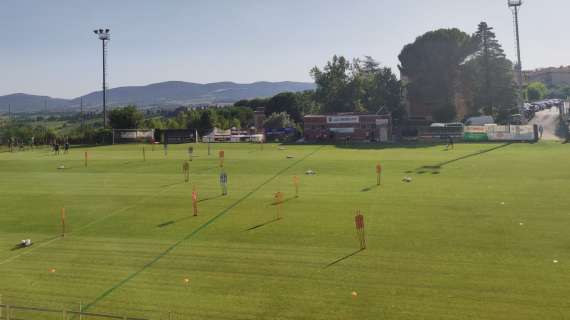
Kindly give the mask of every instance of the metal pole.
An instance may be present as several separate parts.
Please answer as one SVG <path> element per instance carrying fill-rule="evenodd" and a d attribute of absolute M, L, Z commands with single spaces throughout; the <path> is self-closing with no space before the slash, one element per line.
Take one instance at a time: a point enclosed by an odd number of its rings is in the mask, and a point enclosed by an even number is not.
<path fill-rule="evenodd" d="M 103 67 L 103 117 L 104 115 L 103 123 L 103 127 L 106 128 L 107 126 L 107 122 L 106 101 L 106 51 L 105 49 L 106 45 L 106 41 L 104 38 L 102 41 L 103 64 L 102 69 Z"/>
<path fill-rule="evenodd" d="M 83 99 L 82 96 L 80 101 L 81 111 L 81 128 L 84 129 L 84 125 L 85 117 L 83 107 Z"/>
<path fill-rule="evenodd" d="M 513 9 L 515 21 L 515 34 L 516 38 L 517 56 L 517 73 L 519 89 L 519 99 L 520 107 L 522 108 L 524 104 L 523 91 L 523 80 L 522 67 L 521 54 L 520 43 L 519 24 L 519 20 L 518 15 L 519 7 L 515 6 Z"/>

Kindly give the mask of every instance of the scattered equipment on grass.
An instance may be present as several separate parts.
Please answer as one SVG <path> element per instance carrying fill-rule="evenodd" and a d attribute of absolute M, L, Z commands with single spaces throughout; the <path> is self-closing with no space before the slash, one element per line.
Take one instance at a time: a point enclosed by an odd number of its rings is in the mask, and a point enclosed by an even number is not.
<path fill-rule="evenodd" d="M 189 169 L 190 171 L 189 162 L 185 160 L 182 167 L 185 181 L 187 183 L 189 182 L 190 174 Z"/>
<path fill-rule="evenodd" d="M 66 216 L 65 214 L 66 212 L 64 207 L 62 207 L 61 210 L 61 220 L 62 232 L 61 236 L 64 237 L 65 235 L 66 230 L 65 217 Z"/>
<path fill-rule="evenodd" d="M 192 193 L 193 212 L 194 217 L 195 216 L 198 216 L 198 194 L 196 189 L 194 186 Z"/>
<path fill-rule="evenodd" d="M 382 167 L 380 163 L 377 163 L 376 167 L 377 181 L 377 185 L 379 186 L 381 185 L 381 181 Z"/>
<path fill-rule="evenodd" d="M 222 190 L 222 195 L 225 196 L 228 194 L 228 188 L 227 190 L 228 181 L 228 177 L 226 173 L 222 170 L 220 174 L 219 180 Z"/>
<path fill-rule="evenodd" d="M 355 219 L 355 223 L 358 240 L 359 240 L 360 248 L 362 250 L 366 249 L 366 243 L 364 225 L 364 217 L 359 210 L 356 211 Z"/>
<path fill-rule="evenodd" d="M 299 196 L 299 190 L 300 180 L 298 176 L 294 176 L 293 178 L 293 182 L 295 189 L 295 197 L 298 198 Z"/>
<path fill-rule="evenodd" d="M 219 164 L 220 168 L 223 168 L 224 164 L 224 160 L 225 154 L 224 150 L 220 150 L 219 153 L 219 162 L 220 162 Z"/>
<path fill-rule="evenodd" d="M 25 248 L 29 247 L 33 244 L 31 240 L 32 239 L 23 239 L 25 240 L 21 240 L 21 241 L 18 245 L 19 248 Z"/>
<path fill-rule="evenodd" d="M 274 198 L 275 200 L 274 205 L 275 205 L 277 209 L 276 211 L 277 215 L 276 219 L 278 220 L 282 219 L 282 205 L 284 201 L 284 196 L 283 192 L 279 191 L 280 192 L 275 193 Z"/>

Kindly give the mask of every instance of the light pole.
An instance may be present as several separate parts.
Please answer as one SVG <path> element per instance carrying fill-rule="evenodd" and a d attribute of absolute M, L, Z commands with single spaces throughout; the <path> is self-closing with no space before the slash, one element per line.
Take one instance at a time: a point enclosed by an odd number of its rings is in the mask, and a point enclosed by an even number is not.
<path fill-rule="evenodd" d="M 520 8 L 522 4 L 522 0 L 508 0 L 508 7 L 512 10 L 513 14 L 515 33 L 516 46 L 517 60 L 516 70 L 517 74 L 517 80 L 519 88 L 519 103 L 520 103 L 519 107 L 522 108 L 524 103 L 523 92 L 522 93 L 523 83 L 522 65 L 521 58 L 520 42 L 519 27 L 519 19 L 518 15 Z"/>
<path fill-rule="evenodd" d="M 102 84 L 103 90 L 103 127 L 106 128 L 107 126 L 107 121 L 106 98 L 106 88 L 107 90 L 106 81 L 106 77 L 107 67 L 106 63 L 107 49 L 107 43 L 110 39 L 110 29 L 99 29 L 93 31 L 98 37 L 98 39 L 102 41 L 102 58 L 103 80 L 103 86 Z"/>

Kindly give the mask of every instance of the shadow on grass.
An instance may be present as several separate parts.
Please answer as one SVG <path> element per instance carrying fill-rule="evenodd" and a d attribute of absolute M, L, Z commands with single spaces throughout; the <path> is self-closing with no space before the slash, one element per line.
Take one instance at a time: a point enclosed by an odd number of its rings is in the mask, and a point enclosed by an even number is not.
<path fill-rule="evenodd" d="M 223 197 L 223 195 L 218 195 L 216 196 L 210 197 L 198 200 L 198 203 L 204 202 L 217 199 Z"/>
<path fill-rule="evenodd" d="M 198 216 L 191 215 L 193 216 L 189 216 L 175 220 L 168 221 L 157 225 L 157 228 L 162 228 L 170 226 L 175 224 L 181 222 L 197 217 Z"/>
<path fill-rule="evenodd" d="M 363 188 L 361 191 L 362 192 L 368 192 L 374 189 L 376 189 L 380 187 L 379 185 L 375 184 L 373 185 L 372 185 L 368 187 Z"/>
<path fill-rule="evenodd" d="M 513 142 L 509 142 L 489 149 L 482 150 L 450 160 L 433 165 L 428 165 L 417 168 L 412 171 L 405 171 L 405 173 L 413 173 L 421 175 L 430 173 L 434 175 L 441 174 L 440 170 L 446 165 L 470 158 L 488 153 L 494 151 L 510 146 Z"/>
<path fill-rule="evenodd" d="M 252 227 L 245 230 L 243 231 L 251 231 L 268 225 L 279 221 L 282 220 L 279 218 L 277 218 L 266 222 Z"/>
<path fill-rule="evenodd" d="M 24 249 L 28 248 L 30 248 L 19 244 L 17 245 L 16 245 L 10 250 L 13 251 Z"/>
<path fill-rule="evenodd" d="M 165 188 L 178 185 L 185 184 L 188 182 L 179 182 L 177 183 L 173 183 L 159 186 L 162 188 Z"/>
<path fill-rule="evenodd" d="M 286 199 L 285 199 L 280 203 L 283 204 L 287 202 L 293 201 L 294 200 L 298 198 L 296 197 L 290 197 Z M 271 206 L 276 206 L 279 204 L 274 202 L 269 205 Z"/>
<path fill-rule="evenodd" d="M 334 261 L 326 266 L 324 267 L 327 268 L 331 267 L 354 256 L 361 252 L 365 250 L 366 249 L 358 249 L 358 250 L 348 255 Z"/>

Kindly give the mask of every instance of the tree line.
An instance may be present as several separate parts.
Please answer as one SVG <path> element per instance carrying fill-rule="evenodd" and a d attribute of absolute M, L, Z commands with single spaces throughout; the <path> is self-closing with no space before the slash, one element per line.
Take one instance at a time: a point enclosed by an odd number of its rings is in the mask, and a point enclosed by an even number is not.
<path fill-rule="evenodd" d="M 512 113 L 518 113 L 516 109 L 519 97 L 514 79 L 514 65 L 506 56 L 492 28 L 482 21 L 472 35 L 455 28 L 430 31 L 416 38 L 414 42 L 406 45 L 398 55 L 400 78 L 390 69 L 369 56 L 351 59 L 336 55 L 322 67 L 313 67 L 309 72 L 316 85 L 316 90 L 301 92 L 283 92 L 272 97 L 238 101 L 231 106 L 217 108 L 197 109 L 190 107 L 183 107 L 161 114 L 144 114 L 135 105 L 110 110 L 109 119 L 112 128 L 121 129 L 143 128 L 148 129 L 193 129 L 203 135 L 215 128 L 227 129 L 234 128 L 247 129 L 254 125 L 254 110 L 264 108 L 267 128 L 295 127 L 302 131 L 303 117 L 308 114 L 322 114 L 359 112 L 391 115 L 397 125 L 417 111 L 437 121 L 445 122 L 459 120 L 463 117 L 479 115 L 492 115 L 501 123 Z M 42 140 L 52 139 L 62 133 L 45 127 L 28 123 L 9 121 L 0 127 L 0 137 L 5 141 L 7 137 L 38 137 Z M 100 123 L 94 122 L 88 125 L 65 130 L 65 136 L 78 140 L 101 141 L 110 132 L 100 127 Z M 532 83 L 525 88 L 525 99 L 537 100 L 550 96 L 570 96 L 570 87 L 546 88 L 542 84 Z"/>

